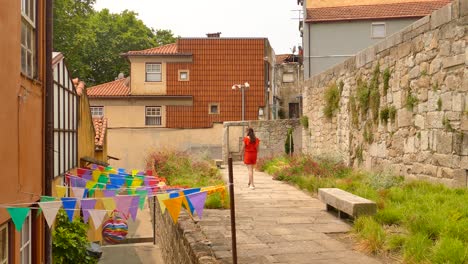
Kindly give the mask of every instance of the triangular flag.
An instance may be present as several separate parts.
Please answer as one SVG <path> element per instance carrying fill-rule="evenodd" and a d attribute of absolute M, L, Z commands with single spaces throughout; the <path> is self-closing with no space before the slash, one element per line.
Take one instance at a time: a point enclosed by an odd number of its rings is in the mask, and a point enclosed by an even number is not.
<path fill-rule="evenodd" d="M 139 170 L 135 170 L 135 169 L 131 171 L 131 175 L 133 176 L 138 175 L 136 174 L 140 171 Z"/>
<path fill-rule="evenodd" d="M 115 177 L 110 177 L 110 183 L 113 185 L 119 186 L 120 187 L 125 184 L 125 178 L 121 176 L 113 176 Z"/>
<path fill-rule="evenodd" d="M 56 199 L 55 197 L 47 196 L 41 196 L 40 202 L 46 202 L 55 201 Z M 40 207 L 37 211 L 37 216 L 39 216 L 40 215 L 42 211 Z"/>
<path fill-rule="evenodd" d="M 94 197 L 99 198 L 101 198 L 105 197 L 104 194 L 104 190 L 96 189 L 94 189 Z"/>
<path fill-rule="evenodd" d="M 133 220 L 134 222 L 136 219 L 136 214 L 137 216 L 138 207 L 140 198 L 137 194 L 137 196 L 133 196 L 132 199 L 131 204 L 129 208 L 129 213 L 131 217 Z"/>
<path fill-rule="evenodd" d="M 97 170 L 94 170 L 92 173 L 92 177 L 93 181 L 97 182 L 99 178 L 101 175 L 101 171 Z"/>
<path fill-rule="evenodd" d="M 132 183 L 132 186 L 142 186 L 144 181 L 144 177 L 142 176 L 135 176 L 135 177 Z"/>
<path fill-rule="evenodd" d="M 63 206 L 68 216 L 70 222 L 72 222 L 77 201 L 77 199 L 76 198 L 64 197 L 62 198 L 61 198 Z"/>
<path fill-rule="evenodd" d="M 163 201 L 169 199 L 169 195 L 168 193 L 164 193 L 162 194 L 157 194 L 156 196 L 159 202 L 161 208 L 161 212 L 164 213 L 166 209 L 166 207 Z"/>
<path fill-rule="evenodd" d="M 112 197 L 116 196 L 116 190 L 114 189 L 111 190 L 107 189 L 108 190 L 103 190 L 104 197 Z"/>
<path fill-rule="evenodd" d="M 101 200 L 105 209 L 107 210 L 109 217 L 112 213 L 116 208 L 116 204 L 114 198 L 101 198 Z"/>
<path fill-rule="evenodd" d="M 188 210 L 190 215 L 193 215 L 194 209 L 195 208 L 191 205 L 190 200 L 187 199 L 187 195 L 194 193 L 196 193 L 200 191 L 200 188 L 193 188 L 191 189 L 187 189 L 182 191 L 184 196 L 183 204 L 187 210 Z"/>
<path fill-rule="evenodd" d="M 144 209 L 144 202 L 145 202 L 148 191 L 147 189 L 139 189 L 141 190 L 137 190 L 136 193 L 139 197 L 139 203 L 138 205 L 141 211 L 142 210 Z"/>
<path fill-rule="evenodd" d="M 94 209 L 97 201 L 96 199 L 82 199 L 81 202 L 81 208 L 83 213 L 83 217 L 84 223 L 87 223 L 88 221 L 89 215 L 90 217 L 89 210 Z"/>
<path fill-rule="evenodd" d="M 44 216 L 49 227 L 50 229 L 54 223 L 57 214 L 62 205 L 63 204 L 59 201 L 51 201 L 49 202 L 40 202 L 38 203 L 40 207 L 43 212 Z"/>
<path fill-rule="evenodd" d="M 88 189 L 92 189 L 97 183 L 98 182 L 92 181 L 87 181 L 85 187 Z"/>
<path fill-rule="evenodd" d="M 120 195 L 119 196 L 115 196 L 114 199 L 116 203 L 117 210 L 121 212 L 126 216 L 128 216 L 129 210 L 133 197 L 134 196 L 130 196 Z"/>
<path fill-rule="evenodd" d="M 101 225 L 107 213 L 105 210 L 89 210 L 90 215 L 92 219 L 95 229 L 98 229 Z"/>
<path fill-rule="evenodd" d="M 56 193 L 58 198 L 66 197 L 65 196 L 67 190 L 67 187 L 66 186 L 62 186 L 58 185 L 56 187 Z"/>
<path fill-rule="evenodd" d="M 30 210 L 30 208 L 28 207 L 10 207 L 6 209 L 9 213 L 14 223 L 15 227 L 17 231 L 21 231 L 22 229 L 23 224 Z"/>
<path fill-rule="evenodd" d="M 84 196 L 85 189 L 84 188 L 72 187 L 73 197 L 80 199 L 82 199 Z"/>
<path fill-rule="evenodd" d="M 91 173 L 86 173 L 88 174 L 84 174 L 82 177 L 83 179 L 88 181 L 92 181 L 93 178 L 92 177 Z"/>
<path fill-rule="evenodd" d="M 101 175 L 98 179 L 98 183 L 100 183 L 99 186 L 103 186 L 108 183 L 109 179 L 110 178 L 104 175 Z"/>
<path fill-rule="evenodd" d="M 202 218 L 203 211 L 205 203 L 207 197 L 207 193 L 205 192 L 197 192 L 199 193 L 194 193 L 187 196 L 187 198 L 195 209 L 195 211 L 200 219 Z"/>
<path fill-rule="evenodd" d="M 125 179 L 126 185 L 127 187 L 131 187 L 133 183 L 133 179 L 135 179 L 131 176 L 126 176 Z"/>
<path fill-rule="evenodd" d="M 177 197 L 171 199 L 163 200 L 164 205 L 165 204 L 174 223 L 177 223 L 181 208 L 183 198 L 181 197 Z"/>

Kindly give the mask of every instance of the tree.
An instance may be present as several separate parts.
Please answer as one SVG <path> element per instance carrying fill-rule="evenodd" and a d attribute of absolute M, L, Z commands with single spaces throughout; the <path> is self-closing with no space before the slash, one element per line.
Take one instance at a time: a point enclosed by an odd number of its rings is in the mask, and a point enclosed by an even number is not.
<path fill-rule="evenodd" d="M 89 86 L 114 80 L 121 71 L 127 76 L 129 72 L 129 64 L 120 55 L 131 50 L 140 50 L 167 44 L 174 43 L 177 39 L 170 30 L 155 30 L 148 27 L 137 17 L 137 13 L 126 10 L 119 14 L 114 14 L 105 9 L 97 12 L 91 8 L 95 0 L 61 0 L 56 3 L 54 14 L 54 42 L 55 50 L 63 52 L 66 58 L 68 66 L 73 77 L 78 77 L 84 80 Z"/>

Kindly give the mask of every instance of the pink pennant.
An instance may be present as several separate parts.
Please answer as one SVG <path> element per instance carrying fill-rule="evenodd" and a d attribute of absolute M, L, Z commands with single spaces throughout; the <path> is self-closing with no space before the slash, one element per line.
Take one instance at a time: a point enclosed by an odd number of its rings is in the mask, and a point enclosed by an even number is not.
<path fill-rule="evenodd" d="M 82 199 L 84 195 L 85 189 L 85 188 L 72 187 L 73 194 L 75 198 Z"/>
<path fill-rule="evenodd" d="M 131 204 L 129 208 L 129 212 L 131 217 L 133 220 L 134 222 L 136 219 L 136 217 L 138 209 L 140 197 L 139 195 L 135 195 L 137 196 L 132 196 L 132 199 Z"/>
<path fill-rule="evenodd" d="M 125 215 L 127 216 L 129 212 L 129 209 L 130 207 L 134 196 L 122 195 L 117 195 L 119 196 L 115 196 L 114 199 L 116 203 L 116 209 L 121 212 Z"/>
<path fill-rule="evenodd" d="M 89 211 L 93 209 L 95 209 L 95 207 L 97 200 L 95 199 L 82 199 L 81 202 L 81 207 L 83 214 L 83 219 L 85 223 L 87 223 L 90 215 Z"/>

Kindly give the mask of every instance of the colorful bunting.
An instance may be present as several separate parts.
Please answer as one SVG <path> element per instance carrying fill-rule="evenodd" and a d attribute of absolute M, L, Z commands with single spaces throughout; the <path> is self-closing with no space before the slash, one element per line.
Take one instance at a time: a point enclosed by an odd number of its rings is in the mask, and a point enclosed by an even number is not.
<path fill-rule="evenodd" d="M 95 229 L 98 229 L 101 225 L 107 213 L 105 210 L 89 210 L 90 215 L 92 219 Z"/>
<path fill-rule="evenodd" d="M 82 199 L 80 203 L 81 203 L 81 207 L 83 214 L 83 219 L 85 223 L 87 223 L 90 215 L 89 212 L 92 209 L 94 209 L 97 201 L 96 199 Z"/>
<path fill-rule="evenodd" d="M 109 217 L 112 213 L 116 208 L 116 204 L 114 198 L 101 198 L 101 200 L 105 209 L 107 210 Z"/>
<path fill-rule="evenodd" d="M 84 198 L 85 188 L 72 187 L 73 197 L 80 199 Z"/>
<path fill-rule="evenodd" d="M 133 197 L 132 196 L 120 195 L 119 196 L 115 196 L 114 199 L 116 203 L 116 206 L 117 210 L 123 213 L 125 214 L 123 215 L 128 215 L 129 211 L 129 208 L 132 202 Z"/>
<path fill-rule="evenodd" d="M 56 187 L 56 193 L 58 198 L 66 197 L 65 196 L 67 190 L 67 187 L 66 186 L 62 186 L 58 185 Z"/>
<path fill-rule="evenodd" d="M 28 207 L 9 207 L 11 208 L 6 208 L 12 219 L 14 223 L 16 230 L 20 232 L 22 229 L 23 224 L 30 210 L 30 208 Z"/>
<path fill-rule="evenodd" d="M 60 201 L 49 201 L 47 202 L 40 202 L 39 205 L 41 209 L 42 210 L 46 221 L 50 229 L 52 227 L 55 221 L 56 216 L 58 212 L 62 205 L 62 202 Z"/>
<path fill-rule="evenodd" d="M 148 195 L 148 190 L 146 189 L 138 189 L 136 192 L 136 193 L 139 197 L 139 201 L 138 208 L 139 206 L 140 210 L 143 210 L 144 208 L 144 203 L 146 199 L 147 193 Z"/>
<path fill-rule="evenodd" d="M 64 197 L 62 198 L 61 198 L 63 206 L 66 212 L 70 222 L 72 222 L 77 201 L 77 199 L 76 198 Z"/>
<path fill-rule="evenodd" d="M 187 198 L 190 202 L 190 204 L 194 206 L 195 211 L 200 219 L 202 218 L 203 211 L 205 203 L 207 197 L 207 193 L 205 192 L 199 192 L 197 193 L 189 194 L 187 197 Z"/>
<path fill-rule="evenodd" d="M 162 201 L 169 199 L 169 193 L 165 193 L 161 194 L 157 194 L 156 196 L 159 202 L 161 208 L 161 212 L 164 213 L 166 209 L 165 203 Z"/>
<path fill-rule="evenodd" d="M 108 190 L 103 190 L 104 196 L 105 197 L 112 197 L 116 196 L 116 190 L 114 189 L 106 189 Z"/>
<path fill-rule="evenodd" d="M 131 217 L 133 220 L 134 221 L 136 220 L 136 216 L 137 214 L 138 208 L 140 197 L 138 196 L 133 196 L 131 202 L 129 209 L 129 213 Z"/>
<path fill-rule="evenodd" d="M 163 200 L 163 202 L 168 210 L 171 217 L 175 224 L 176 223 L 177 223 L 181 208 L 182 202 L 183 197 L 177 197 L 171 199 Z"/>
<path fill-rule="evenodd" d="M 47 196 L 41 196 L 40 202 L 46 202 L 55 201 L 56 199 L 55 197 Z M 41 213 L 42 211 L 40 207 L 37 212 L 37 216 L 39 216 Z"/>

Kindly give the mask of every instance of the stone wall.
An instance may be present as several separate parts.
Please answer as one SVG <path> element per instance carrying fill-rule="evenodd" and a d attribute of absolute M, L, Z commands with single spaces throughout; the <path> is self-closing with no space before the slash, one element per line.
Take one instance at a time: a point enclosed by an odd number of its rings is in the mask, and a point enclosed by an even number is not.
<path fill-rule="evenodd" d="M 260 145 L 260 149 L 258 155 L 259 158 L 263 157 L 276 155 L 280 153 L 284 153 L 284 145 L 287 133 L 291 127 L 293 130 L 293 136 L 295 152 L 302 152 L 302 127 L 298 119 L 286 119 L 282 120 L 249 121 L 231 122 L 224 122 L 223 143 L 223 147 L 222 151 L 223 155 L 223 160 L 226 165 L 229 153 L 233 154 L 233 160 L 240 160 L 239 146 L 242 144 L 242 132 L 246 130 L 241 128 L 251 127 L 253 128 L 257 137 L 261 140 Z"/>
<path fill-rule="evenodd" d="M 156 218 L 156 236 L 157 242 L 160 248 L 164 263 L 169 264 L 191 263 L 194 264 L 216 264 L 220 263 L 216 258 L 209 244 L 205 243 L 208 241 L 202 232 L 199 225 L 193 222 L 185 211 L 181 211 L 177 225 L 173 222 L 167 211 L 162 215 L 159 202 L 153 203 L 153 199 L 149 199 L 151 209 L 156 210 L 155 214 Z M 154 204 L 156 208 L 152 208 Z"/>
<path fill-rule="evenodd" d="M 396 174 L 443 183 L 452 186 L 467 186 L 468 170 L 468 22 L 468 0 L 458 0 L 417 21 L 413 24 L 376 45 L 368 48 L 342 63 L 306 81 L 304 89 L 304 113 L 309 119 L 309 128 L 303 131 L 304 152 L 316 155 L 330 154 L 340 156 L 347 164 L 376 170 L 387 169 Z M 324 94 L 334 90 L 339 92 L 339 106 L 331 119 L 324 116 L 326 102 Z"/>

